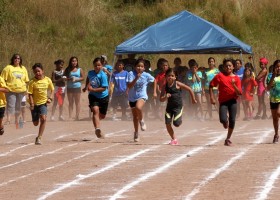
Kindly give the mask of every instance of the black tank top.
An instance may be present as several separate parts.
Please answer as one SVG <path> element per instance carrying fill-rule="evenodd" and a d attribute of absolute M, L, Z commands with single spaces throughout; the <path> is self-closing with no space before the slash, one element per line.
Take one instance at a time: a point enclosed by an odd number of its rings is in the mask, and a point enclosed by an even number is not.
<path fill-rule="evenodd" d="M 63 70 L 59 71 L 56 71 L 55 69 L 54 74 L 54 79 L 57 80 L 61 79 L 63 75 L 64 71 Z M 65 85 L 65 82 L 63 81 L 59 81 L 55 83 L 55 86 L 62 87 L 66 86 Z"/>
<path fill-rule="evenodd" d="M 173 84 L 170 88 L 166 82 L 165 90 L 167 94 L 168 93 L 171 94 L 171 97 L 168 98 L 167 107 L 177 107 L 181 106 L 182 107 L 183 103 L 182 105 L 182 100 L 181 89 L 176 88 L 176 82 L 175 80 Z"/>

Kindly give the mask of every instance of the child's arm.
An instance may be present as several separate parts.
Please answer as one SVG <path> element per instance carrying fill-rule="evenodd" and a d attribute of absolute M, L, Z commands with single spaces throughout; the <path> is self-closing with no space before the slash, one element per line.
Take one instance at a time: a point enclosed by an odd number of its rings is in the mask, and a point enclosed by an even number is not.
<path fill-rule="evenodd" d="M 167 100 L 171 95 L 168 93 L 166 93 L 165 89 L 161 91 L 160 96 L 160 102 L 163 102 Z"/>
<path fill-rule="evenodd" d="M 82 90 L 84 92 L 87 90 L 89 82 L 89 78 L 87 76 L 85 86 Z"/>
<path fill-rule="evenodd" d="M 192 100 L 192 102 L 193 104 L 198 102 L 196 101 L 194 93 L 192 89 L 188 86 L 178 81 L 176 81 L 177 86 L 181 87 L 180 88 L 185 90 L 188 91 L 191 96 Z"/>
<path fill-rule="evenodd" d="M 238 95 L 242 95 L 242 93 L 239 88 L 238 88 L 236 84 L 236 81 L 233 76 L 232 80 L 232 84 L 234 88 L 236 94 Z"/>
<path fill-rule="evenodd" d="M 258 75 L 255 79 L 258 81 L 263 77 L 267 75 L 267 69 L 264 68 Z"/>
<path fill-rule="evenodd" d="M 273 71 L 271 78 L 267 86 L 267 89 L 268 91 L 274 87 L 274 80 L 276 76 L 277 72 L 275 71 L 277 70 Z"/>
<path fill-rule="evenodd" d="M 32 94 L 28 94 L 30 106 L 30 110 L 33 110 L 34 108 L 34 104 L 33 95 Z"/>
<path fill-rule="evenodd" d="M 50 91 L 47 101 L 48 104 L 52 102 L 53 100 L 54 90 L 50 90 Z"/>
<path fill-rule="evenodd" d="M 128 85 L 128 87 L 130 90 L 133 86 L 134 88 L 134 86 L 139 78 L 140 78 L 141 74 L 142 73 L 138 73 L 132 82 L 128 82 L 127 87 Z"/>
<path fill-rule="evenodd" d="M 0 87 L 0 92 L 6 93 L 9 92 L 9 89 L 2 87 L 1 89 Z"/>
<path fill-rule="evenodd" d="M 213 91 L 213 86 L 209 85 L 209 90 L 210 100 L 211 104 L 215 105 L 216 104 Z"/>
<path fill-rule="evenodd" d="M 154 79 L 154 94 L 153 95 L 155 99 L 157 96 L 158 87 L 159 87 L 157 83 L 157 81 L 158 80 Z"/>

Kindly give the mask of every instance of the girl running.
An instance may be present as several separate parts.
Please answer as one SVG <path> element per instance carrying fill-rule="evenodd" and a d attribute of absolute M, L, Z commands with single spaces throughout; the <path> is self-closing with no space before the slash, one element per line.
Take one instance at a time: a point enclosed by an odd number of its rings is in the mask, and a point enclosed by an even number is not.
<path fill-rule="evenodd" d="M 218 86 L 219 95 L 218 100 L 219 98 L 219 115 L 220 121 L 223 125 L 225 129 L 228 129 L 227 137 L 224 144 L 226 146 L 230 146 L 232 143 L 230 139 L 234 129 L 237 110 L 237 100 L 238 96 L 242 94 L 241 82 L 238 76 L 233 74 L 234 64 L 235 60 L 231 58 L 223 59 L 223 71 L 215 76 L 210 83 L 209 91 L 210 93 L 211 103 L 216 104 L 214 96 L 213 88 Z M 229 118 L 227 115 L 228 112 Z"/>
<path fill-rule="evenodd" d="M 164 87 L 162 91 L 161 89 L 160 101 L 163 102 L 167 100 L 167 104 L 165 116 L 165 122 L 167 130 L 171 138 L 170 145 L 178 145 L 178 142 L 171 124 L 173 119 L 173 124 L 175 127 L 179 127 L 182 123 L 182 118 L 183 106 L 182 97 L 181 93 L 182 89 L 188 91 L 190 94 L 192 100 L 192 104 L 198 102 L 196 101 L 194 93 L 190 87 L 178 81 L 176 81 L 176 77 L 175 72 L 173 68 L 169 68 L 166 72 L 165 77 L 166 75 L 166 80 L 165 89 Z"/>
<path fill-rule="evenodd" d="M 243 91 L 242 94 L 242 99 L 244 102 L 244 112 L 245 114 L 244 121 L 251 120 L 253 116 L 253 104 L 252 104 L 255 91 L 257 84 L 257 83 L 254 78 L 252 69 L 248 67 L 249 68 L 245 68 L 244 74 L 241 83 Z"/>
<path fill-rule="evenodd" d="M 280 113 L 279 109 L 280 99 L 280 60 L 276 60 L 273 65 L 272 74 L 271 78 L 268 85 L 267 86 L 267 90 L 271 91 L 270 92 L 270 106 L 273 122 L 274 130 L 275 132 L 273 140 L 273 143 L 278 143 L 279 137 L 278 131 L 279 127 L 279 119 Z"/>
<path fill-rule="evenodd" d="M 37 145 L 41 145 L 41 138 L 43 134 L 46 125 L 47 113 L 47 104 L 51 103 L 54 89 L 54 87 L 50 78 L 46 77 L 44 74 L 43 67 L 41 63 L 37 63 L 33 65 L 32 69 L 35 76 L 30 82 L 29 84 L 28 91 L 30 107 L 32 117 L 32 121 L 34 126 L 38 126 L 39 125 L 39 121 L 40 119 L 40 123 L 38 135 L 35 140 L 35 144 Z M 49 95 L 48 97 L 48 93 L 49 91 Z"/>
<path fill-rule="evenodd" d="M 134 141 L 137 142 L 139 141 L 138 129 L 139 127 L 138 123 L 139 123 L 142 131 L 146 131 L 146 125 L 143 119 L 143 114 L 142 110 L 145 103 L 148 98 L 147 91 L 147 86 L 150 82 L 154 82 L 154 97 L 155 99 L 157 95 L 156 92 L 156 84 L 154 81 L 154 77 L 148 73 L 144 72 L 145 68 L 145 60 L 141 59 L 138 59 L 135 64 L 134 69 L 133 71 L 129 72 L 127 80 L 127 84 L 129 89 L 128 95 L 129 105 L 130 105 L 133 117 L 134 131 Z"/>
<path fill-rule="evenodd" d="M 88 98 L 89 100 L 89 106 L 93 114 L 92 117 L 92 121 L 95 129 L 95 133 L 98 138 L 103 138 L 105 137 L 100 128 L 100 120 L 104 119 L 106 117 L 109 100 L 108 83 L 107 75 L 105 73 L 102 69 L 103 67 L 102 62 L 100 57 L 98 57 L 93 60 L 93 64 L 94 70 L 89 71 L 88 74 L 87 78 L 86 83 L 88 83 L 87 88 L 89 92 Z"/>

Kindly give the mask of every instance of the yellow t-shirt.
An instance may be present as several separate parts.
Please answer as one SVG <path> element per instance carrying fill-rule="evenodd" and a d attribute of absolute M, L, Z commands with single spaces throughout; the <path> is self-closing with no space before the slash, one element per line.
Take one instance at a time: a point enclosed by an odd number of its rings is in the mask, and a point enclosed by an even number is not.
<path fill-rule="evenodd" d="M 7 65 L 3 70 L 1 74 L 1 75 L 6 82 L 7 85 L 11 92 L 19 93 L 24 92 L 27 90 L 26 85 L 27 82 L 29 82 L 28 74 L 26 68 L 23 66 L 18 66 L 16 67 L 11 65 Z"/>
<path fill-rule="evenodd" d="M 6 97 L 4 92 L 0 92 L 0 108 L 7 106 L 6 105 Z M 0 88 L 7 88 L 8 89 L 7 85 L 6 84 L 4 79 L 0 76 Z"/>
<path fill-rule="evenodd" d="M 46 103 L 48 98 L 47 93 L 48 95 L 48 90 L 53 91 L 54 89 L 53 83 L 52 83 L 51 79 L 45 76 L 44 78 L 39 80 L 40 79 L 33 78 L 30 82 L 28 86 L 28 94 L 31 94 L 33 97 L 34 105 L 41 105 Z"/>

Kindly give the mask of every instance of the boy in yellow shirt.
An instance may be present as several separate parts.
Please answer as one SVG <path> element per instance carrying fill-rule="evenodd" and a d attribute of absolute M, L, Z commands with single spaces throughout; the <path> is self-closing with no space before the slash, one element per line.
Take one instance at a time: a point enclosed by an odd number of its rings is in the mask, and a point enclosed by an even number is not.
<path fill-rule="evenodd" d="M 5 112 L 6 102 L 6 98 L 5 93 L 9 92 L 9 90 L 6 84 L 4 79 L 1 76 L 0 78 L 0 135 L 3 135 L 4 133 L 3 119 Z"/>
<path fill-rule="evenodd" d="M 34 126 L 38 126 L 40 120 L 39 132 L 37 138 L 36 136 L 35 144 L 40 146 L 41 142 L 41 138 L 43 134 L 46 125 L 47 113 L 47 104 L 51 103 L 54 90 L 54 87 L 52 82 L 50 78 L 44 75 L 43 67 L 41 63 L 35 63 L 32 69 L 35 76 L 30 82 L 29 84 L 28 91 L 30 107 L 31 111 L 32 119 Z M 48 90 L 50 94 L 48 97 Z"/>

